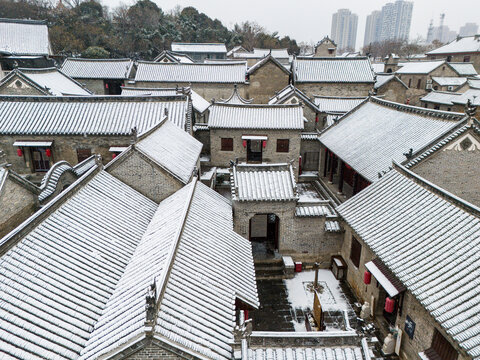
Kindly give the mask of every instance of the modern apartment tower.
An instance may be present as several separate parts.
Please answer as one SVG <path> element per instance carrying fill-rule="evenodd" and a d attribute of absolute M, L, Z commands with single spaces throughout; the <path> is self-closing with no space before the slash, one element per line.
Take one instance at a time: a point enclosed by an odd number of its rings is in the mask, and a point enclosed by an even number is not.
<path fill-rule="evenodd" d="M 463 37 L 476 35 L 478 32 L 478 25 L 475 23 L 466 23 L 464 26 L 460 27 L 459 32 L 459 36 Z"/>
<path fill-rule="evenodd" d="M 347 9 L 340 9 L 335 13 L 333 14 L 332 19 L 331 35 L 332 39 L 336 42 L 338 49 L 343 50 L 349 49 L 350 51 L 355 49 L 358 21 L 358 16 Z"/>
<path fill-rule="evenodd" d="M 398 0 L 393 3 L 388 3 L 383 6 L 381 11 L 373 11 L 367 18 L 364 42 L 364 46 L 367 46 L 371 43 L 392 40 L 407 40 L 409 36 L 411 21 L 413 6 L 413 2 Z"/>

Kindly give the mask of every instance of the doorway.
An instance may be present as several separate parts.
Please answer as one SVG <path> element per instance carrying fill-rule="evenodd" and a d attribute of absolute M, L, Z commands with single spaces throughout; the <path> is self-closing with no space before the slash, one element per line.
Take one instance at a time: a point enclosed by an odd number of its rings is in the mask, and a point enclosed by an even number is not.
<path fill-rule="evenodd" d="M 247 140 L 247 163 L 261 163 L 262 161 L 262 141 L 260 140 Z"/>
<path fill-rule="evenodd" d="M 104 80 L 104 83 L 105 95 L 121 95 L 122 91 L 122 86 L 124 85 L 123 80 Z"/>
<path fill-rule="evenodd" d="M 249 220 L 249 240 L 253 243 L 252 245 L 254 253 L 268 255 L 274 255 L 275 250 L 278 250 L 279 226 L 279 219 L 277 215 L 273 214 L 256 214 Z"/>

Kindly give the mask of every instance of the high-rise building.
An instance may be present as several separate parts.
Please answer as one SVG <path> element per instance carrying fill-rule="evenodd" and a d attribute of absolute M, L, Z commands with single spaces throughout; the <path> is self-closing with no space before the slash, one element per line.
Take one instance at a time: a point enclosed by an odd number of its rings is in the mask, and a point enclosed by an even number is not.
<path fill-rule="evenodd" d="M 394 3 L 388 3 L 382 7 L 381 24 L 379 39 L 380 41 L 395 40 L 407 40 L 409 36 L 413 6 L 413 2 L 398 0 Z"/>
<path fill-rule="evenodd" d="M 464 26 L 460 27 L 459 34 L 459 36 L 463 37 L 468 36 L 472 36 L 477 34 L 478 32 L 478 25 L 475 23 L 466 23 Z"/>
<path fill-rule="evenodd" d="M 358 16 L 347 9 L 339 9 L 332 17 L 331 38 L 336 42 L 338 49 L 343 50 L 354 50 L 355 48 L 357 30 L 358 22 Z"/>
<path fill-rule="evenodd" d="M 364 40 L 364 47 L 366 47 L 370 44 L 378 41 L 381 27 L 382 12 L 377 10 L 371 13 L 371 14 L 367 16 Z"/>

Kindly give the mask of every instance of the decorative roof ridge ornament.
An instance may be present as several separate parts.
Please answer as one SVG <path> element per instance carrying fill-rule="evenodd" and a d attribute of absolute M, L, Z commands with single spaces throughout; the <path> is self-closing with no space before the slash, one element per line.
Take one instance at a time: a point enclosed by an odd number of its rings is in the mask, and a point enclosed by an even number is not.
<path fill-rule="evenodd" d="M 468 117 L 469 122 L 468 120 L 469 125 L 471 125 L 473 124 L 472 120 L 475 115 L 477 108 L 477 106 L 473 104 L 471 100 L 469 98 L 465 106 L 465 112 Z M 473 99 L 475 102 L 476 97 L 474 95 Z"/>
<path fill-rule="evenodd" d="M 156 309 L 157 297 L 156 284 L 155 277 L 147 290 L 146 296 L 146 300 L 145 311 L 146 311 L 145 326 L 152 327 L 152 332 L 156 321 Z"/>
<path fill-rule="evenodd" d="M 131 145 L 135 145 L 137 141 L 138 131 L 137 133 L 137 129 L 136 125 L 133 129 L 132 127 L 131 134 L 131 138 L 130 143 Z"/>

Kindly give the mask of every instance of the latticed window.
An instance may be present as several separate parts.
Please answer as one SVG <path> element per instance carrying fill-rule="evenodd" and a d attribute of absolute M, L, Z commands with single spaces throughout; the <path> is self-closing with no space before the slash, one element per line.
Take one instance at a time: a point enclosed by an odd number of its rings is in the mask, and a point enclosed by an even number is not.
<path fill-rule="evenodd" d="M 356 238 L 352 236 L 351 244 L 350 259 L 354 265 L 358 268 L 360 263 L 360 259 L 362 247 L 360 243 Z"/>
<path fill-rule="evenodd" d="M 277 152 L 289 152 L 289 139 L 277 139 Z"/>
<path fill-rule="evenodd" d="M 221 150 L 224 151 L 233 151 L 233 138 L 222 138 L 221 141 Z"/>

